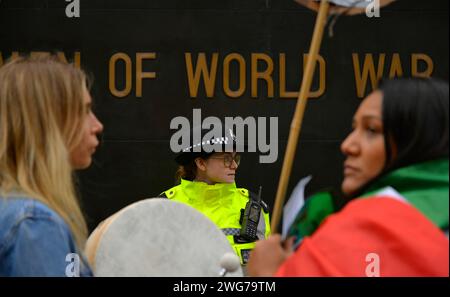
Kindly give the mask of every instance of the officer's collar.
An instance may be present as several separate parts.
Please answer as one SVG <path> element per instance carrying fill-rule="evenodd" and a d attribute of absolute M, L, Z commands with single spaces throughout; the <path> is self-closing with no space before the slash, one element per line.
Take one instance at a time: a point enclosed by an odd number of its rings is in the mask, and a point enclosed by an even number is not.
<path fill-rule="evenodd" d="M 197 202 L 201 200 L 207 201 L 208 200 L 213 200 L 226 197 L 233 194 L 236 189 L 236 183 L 217 183 L 213 185 L 210 185 L 204 182 L 198 181 L 192 181 L 181 179 L 181 186 L 189 198 L 193 199 L 194 197 Z"/>

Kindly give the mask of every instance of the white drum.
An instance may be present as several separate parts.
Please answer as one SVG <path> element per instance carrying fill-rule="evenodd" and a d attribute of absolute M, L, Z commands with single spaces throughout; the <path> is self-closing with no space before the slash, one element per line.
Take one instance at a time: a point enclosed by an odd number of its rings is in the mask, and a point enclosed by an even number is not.
<path fill-rule="evenodd" d="M 151 198 L 131 204 L 110 217 L 100 224 L 90 236 L 86 245 L 86 255 L 92 267 L 95 276 L 170 276 L 183 277 L 220 276 L 223 271 L 220 263 L 226 262 L 234 252 L 226 237 L 211 220 L 195 209 L 185 204 L 161 198 Z M 225 276 L 243 276 L 238 257 L 236 255 L 236 265 L 230 265 L 236 268 L 227 268 L 235 272 L 228 271 Z"/>

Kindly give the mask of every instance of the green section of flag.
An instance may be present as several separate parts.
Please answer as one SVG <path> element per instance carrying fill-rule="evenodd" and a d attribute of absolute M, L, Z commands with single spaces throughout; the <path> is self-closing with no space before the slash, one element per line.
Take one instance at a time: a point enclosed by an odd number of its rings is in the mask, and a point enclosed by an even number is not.
<path fill-rule="evenodd" d="M 421 163 L 398 169 L 380 178 L 370 188 L 367 192 L 358 199 L 371 197 L 383 188 L 389 187 L 393 188 L 410 203 L 442 230 L 448 229 L 449 225 L 449 160 L 446 158 Z M 300 211 L 290 229 L 288 234 L 297 238 L 296 243 L 300 242 L 304 237 L 313 234 L 326 217 L 327 217 L 335 212 L 332 196 L 330 192 L 320 192 L 306 199 L 305 204 Z"/>
<path fill-rule="evenodd" d="M 381 178 L 372 186 L 364 197 L 369 196 L 383 187 L 390 186 L 398 192 L 410 203 L 429 219 L 437 226 L 442 229 L 448 228 L 449 224 L 449 160 L 446 158 L 417 164 L 399 169 Z"/>
<path fill-rule="evenodd" d="M 300 211 L 291 227 L 289 231 L 289 236 L 297 236 L 297 242 L 299 242 L 302 238 L 311 234 L 317 229 L 324 219 L 335 211 L 334 208 L 333 199 L 331 193 L 327 192 L 320 192 L 306 199 L 305 204 Z"/>

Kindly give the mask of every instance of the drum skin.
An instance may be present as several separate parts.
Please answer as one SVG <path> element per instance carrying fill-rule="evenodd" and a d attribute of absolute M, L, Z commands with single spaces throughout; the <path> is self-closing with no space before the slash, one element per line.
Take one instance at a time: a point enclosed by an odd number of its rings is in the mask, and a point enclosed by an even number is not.
<path fill-rule="evenodd" d="M 94 276 L 162 276 L 187 277 L 218 276 L 221 270 L 220 263 L 221 257 L 226 253 L 234 252 L 222 231 L 210 220 L 204 215 L 188 205 L 162 198 L 150 198 L 129 205 L 104 221 L 91 234 L 86 245 L 86 256 L 94 271 Z M 225 276 L 243 276 L 240 266 L 237 271 L 229 273 Z"/>

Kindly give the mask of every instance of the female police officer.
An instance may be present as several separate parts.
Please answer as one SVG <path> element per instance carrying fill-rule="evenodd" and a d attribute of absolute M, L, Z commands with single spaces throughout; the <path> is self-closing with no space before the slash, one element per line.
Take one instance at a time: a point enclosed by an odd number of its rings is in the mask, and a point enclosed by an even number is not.
<path fill-rule="evenodd" d="M 246 146 L 238 144 L 232 129 L 226 128 L 220 137 L 214 137 L 208 141 L 204 141 L 185 148 L 176 156 L 175 160 L 179 166 L 176 175 L 178 185 L 164 192 L 160 196 L 164 197 L 190 205 L 208 217 L 223 231 L 237 255 L 241 258 L 241 265 L 246 265 L 249 253 L 253 249 L 257 240 L 267 238 L 270 233 L 270 227 L 268 209 L 267 205 L 260 199 L 260 195 L 255 195 L 244 188 L 237 188 L 235 182 L 235 175 L 240 162 L 240 152 L 245 150 Z M 198 131 L 201 128 L 193 128 L 191 135 Z"/>

